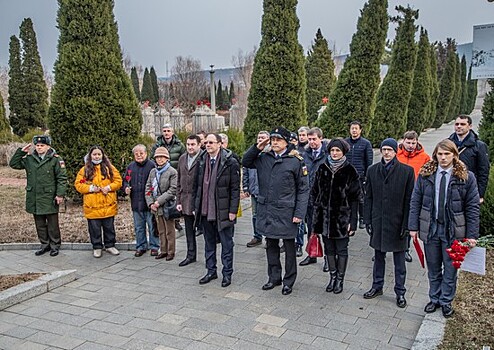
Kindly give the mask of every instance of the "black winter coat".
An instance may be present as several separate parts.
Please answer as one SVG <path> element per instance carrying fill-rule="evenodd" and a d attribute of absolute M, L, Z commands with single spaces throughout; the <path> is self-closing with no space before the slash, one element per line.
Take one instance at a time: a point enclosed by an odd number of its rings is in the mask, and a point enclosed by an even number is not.
<path fill-rule="evenodd" d="M 311 190 L 311 198 L 313 201 L 313 233 L 322 234 L 330 238 L 338 239 L 348 237 L 348 226 L 350 223 L 350 230 L 355 231 L 357 227 L 357 218 L 358 206 L 361 189 L 360 187 L 359 176 L 356 170 L 347 160 L 343 166 L 335 173 L 332 172 L 327 161 L 319 167 L 315 176 L 315 180 Z"/>
<path fill-rule="evenodd" d="M 407 165 L 401 163 L 395 158 L 389 170 L 386 172 L 382 161 L 371 166 L 367 172 L 367 177 L 365 198 L 364 205 L 364 224 L 371 224 L 373 233 L 370 239 L 370 246 L 375 249 L 385 252 L 394 252 L 405 251 L 407 248 L 407 241 L 405 231 L 407 229 L 411 195 L 413 190 L 415 177 L 413 168 Z"/>
<path fill-rule="evenodd" d="M 308 169 L 309 173 L 309 187 L 312 188 L 315 179 L 316 173 L 320 165 L 325 163 L 329 154 L 327 147 L 329 142 L 323 141 L 320 152 L 316 158 L 314 158 L 313 151 L 308 145 L 305 148 L 305 153 L 303 153 L 304 162 Z"/>
<path fill-rule="evenodd" d="M 479 225 L 480 201 L 475 178 L 472 172 L 468 171 L 465 165 L 461 161 L 454 166 L 447 189 L 446 204 L 445 210 L 446 218 L 446 233 L 451 245 L 454 239 L 472 238 L 477 239 L 479 235 Z M 412 231 L 418 231 L 420 239 L 426 244 L 436 230 L 435 185 L 437 166 L 437 162 L 431 161 L 424 165 L 415 185 L 411 201 L 408 228 Z"/>
<path fill-rule="evenodd" d="M 130 186 L 131 188 L 130 198 L 131 202 L 131 207 L 132 211 L 142 212 L 149 211 L 149 209 L 146 203 L 145 194 L 146 183 L 150 172 L 155 167 L 155 163 L 147 158 L 143 163 L 131 162 L 127 168 L 123 177 L 123 184 L 122 189 L 125 194 L 125 189 Z"/>
<path fill-rule="evenodd" d="M 468 170 L 473 172 L 476 178 L 480 198 L 484 197 L 487 187 L 489 176 L 490 165 L 488 151 L 486 144 L 480 140 L 475 132 L 471 130 L 461 143 L 454 132 L 449 138 L 451 140 L 457 145 L 459 153 L 459 159 L 467 166 Z"/>
<path fill-rule="evenodd" d="M 238 213 L 240 198 L 240 165 L 233 156 L 232 152 L 224 149 L 220 149 L 220 153 L 216 182 L 215 200 L 216 210 L 216 217 L 217 227 L 219 231 L 229 227 L 233 227 L 237 220 L 229 221 L 229 213 Z M 196 220 L 196 224 L 199 224 L 201 219 L 202 193 L 205 167 L 207 158 L 209 159 L 207 152 L 203 152 L 199 157 L 199 166 L 196 180 L 194 186 L 194 197 Z"/>
<path fill-rule="evenodd" d="M 294 239 L 298 232 L 298 224 L 292 222 L 294 217 L 301 219 L 305 218 L 309 198 L 308 173 L 301 157 L 291 144 L 281 158 L 277 159 L 272 151 L 262 152 L 254 145 L 247 150 L 243 157 L 242 165 L 248 168 L 257 168 L 259 187 L 259 195 L 257 199 L 257 211 L 256 228 L 258 233 L 273 239 Z"/>
<path fill-rule="evenodd" d="M 350 145 L 350 149 L 347 153 L 346 156 L 350 163 L 354 166 L 358 173 L 362 177 L 366 177 L 367 169 L 373 164 L 373 150 L 370 141 L 360 136 L 357 140 L 353 140 L 350 136 L 344 140 Z"/>

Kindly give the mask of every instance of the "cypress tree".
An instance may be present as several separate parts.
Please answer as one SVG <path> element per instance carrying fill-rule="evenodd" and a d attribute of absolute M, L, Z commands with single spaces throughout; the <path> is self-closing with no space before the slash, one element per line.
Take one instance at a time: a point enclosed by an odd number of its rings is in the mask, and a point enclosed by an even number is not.
<path fill-rule="evenodd" d="M 219 110 L 223 110 L 224 102 L 224 98 L 223 87 L 220 79 L 218 82 L 218 85 L 216 86 L 215 97 L 216 106 L 217 106 Z"/>
<path fill-rule="evenodd" d="M 10 113 L 9 118 L 13 131 L 16 135 L 23 136 L 28 130 L 28 120 L 25 119 L 24 104 L 24 100 L 23 93 L 24 95 L 21 66 L 20 40 L 14 35 L 10 37 L 9 52 L 9 79 L 8 90 L 9 94 L 8 98 Z"/>
<path fill-rule="evenodd" d="M 9 132 L 10 130 L 10 126 L 8 121 L 6 117 L 5 109 L 2 94 L 0 94 L 0 132 L 8 130 Z"/>
<path fill-rule="evenodd" d="M 383 55 L 388 26 L 387 5 L 387 0 L 370 0 L 364 5 L 357 23 L 357 30 L 354 34 L 350 46 L 350 53 L 339 76 L 335 87 L 330 95 L 327 107 L 316 123 L 323 130 L 326 137 L 346 135 L 348 129 L 348 124 L 353 120 L 358 119 L 365 125 L 370 123 L 374 114 L 376 93 L 380 82 L 380 61 Z"/>
<path fill-rule="evenodd" d="M 470 65 L 468 77 L 468 88 L 467 86 L 468 92 L 467 113 L 468 114 L 470 114 L 473 110 L 475 106 L 477 94 L 477 80 L 472 80 L 471 77 L 472 66 Z"/>
<path fill-rule="evenodd" d="M 406 120 L 408 107 L 410 100 L 417 53 L 417 46 L 414 40 L 417 28 L 414 23 L 418 16 L 418 11 L 407 7 L 397 6 L 395 9 L 399 12 L 399 16 L 393 18 L 392 20 L 399 23 L 395 40 L 393 45 L 391 61 L 388 72 L 381 85 L 378 91 L 376 109 L 370 133 L 371 142 L 377 146 L 382 140 L 388 137 L 399 137 L 405 131 L 407 124 Z"/>
<path fill-rule="evenodd" d="M 479 129 L 479 135 L 482 140 L 487 144 L 490 156 L 494 154 L 494 79 L 488 79 L 488 82 L 491 88 L 491 91 L 487 93 L 484 99 L 482 110 L 482 118 L 480 122 Z"/>
<path fill-rule="evenodd" d="M 461 63 L 457 54 L 455 54 L 455 88 L 453 97 L 452 101 L 450 105 L 448 116 L 446 123 L 457 118 L 455 117 L 459 114 L 461 98 L 461 91 L 462 87 L 461 76 Z"/>
<path fill-rule="evenodd" d="M 468 92 L 467 77 L 467 73 L 466 60 L 465 55 L 463 55 L 461 61 L 461 92 L 460 109 L 459 114 L 463 114 L 467 113 Z"/>
<path fill-rule="evenodd" d="M 146 66 L 143 77 L 143 82 L 141 92 L 141 102 L 145 102 L 148 101 L 151 103 L 153 103 L 155 96 L 154 98 L 154 93 L 152 85 L 151 78 L 148 68 Z"/>
<path fill-rule="evenodd" d="M 336 78 L 334 73 L 335 67 L 332 57 L 332 53 L 329 49 L 327 41 L 323 36 L 320 29 L 318 29 L 312 46 L 308 53 L 305 64 L 307 79 L 307 91 L 306 95 L 307 103 L 307 111 L 308 121 L 310 125 L 314 124 L 318 116 L 318 111 L 322 104 L 322 100 L 324 97 L 328 98 L 335 83 Z"/>
<path fill-rule="evenodd" d="M 244 128 L 247 143 L 253 143 L 259 130 L 268 129 L 277 125 L 283 126 L 290 130 L 296 130 L 307 123 L 306 110 L 306 82 L 303 50 L 298 40 L 299 21 L 296 12 L 297 0 L 263 0 L 263 12 L 261 33 L 262 37 L 254 62 L 251 84 L 248 101 L 248 113 L 245 121 Z"/>
<path fill-rule="evenodd" d="M 430 45 L 427 32 L 424 28 L 421 28 L 417 54 L 417 59 L 414 71 L 413 82 L 411 96 L 408 107 L 406 130 L 416 130 L 419 134 L 422 132 L 425 125 L 427 116 L 430 111 L 431 102 L 432 80 L 431 73 L 430 50 Z"/>
<path fill-rule="evenodd" d="M 22 78 L 22 83 L 24 91 L 23 98 L 25 115 L 23 117 L 28 120 L 28 127 L 36 127 L 45 128 L 47 123 L 48 103 L 48 91 L 44 77 L 40 56 L 38 51 L 36 35 L 34 31 L 33 24 L 30 18 L 25 18 L 20 27 L 20 39 L 22 43 L 22 62 L 21 66 Z"/>
<path fill-rule="evenodd" d="M 142 119 L 129 77 L 124 70 L 116 23 L 114 17 L 112 0 L 58 0 L 59 5 L 57 21 L 60 32 L 58 44 L 58 57 L 55 63 L 55 84 L 53 89 L 48 121 L 55 148 L 64 157 L 67 167 L 70 185 L 72 184 L 76 173 L 82 165 L 82 161 L 90 146 L 99 144 L 103 147 L 115 166 L 121 170 L 132 158 L 131 148 L 136 144 L 141 131 Z"/>
<path fill-rule="evenodd" d="M 229 100 L 230 104 L 232 104 L 234 99 L 235 99 L 236 95 L 235 93 L 235 89 L 233 79 L 230 83 L 229 92 Z"/>
<path fill-rule="evenodd" d="M 151 66 L 149 74 L 150 74 L 150 78 L 153 91 L 153 100 L 150 102 L 154 103 L 157 103 L 159 100 L 159 92 L 157 76 L 155 71 L 154 66 Z"/>
<path fill-rule="evenodd" d="M 136 97 L 139 102 L 140 100 L 140 95 L 139 80 L 136 67 L 135 66 L 131 68 L 131 80 L 133 89 Z"/>
<path fill-rule="evenodd" d="M 439 86 L 437 64 L 437 57 L 435 44 L 431 44 L 430 51 L 431 71 L 430 69 L 431 77 L 431 92 L 430 90 L 431 101 L 430 108 L 425 121 L 423 128 L 426 129 L 431 127 L 435 120 L 436 116 L 436 108 L 438 96 L 440 91 Z"/>
<path fill-rule="evenodd" d="M 456 69 L 456 56 L 455 49 L 452 45 L 448 45 L 448 51 L 446 65 L 442 74 L 440 81 L 440 92 L 437 100 L 436 109 L 436 116 L 434 121 L 431 127 L 438 128 L 448 119 L 450 110 L 450 106 L 453 100 L 454 95 L 455 91 Z M 451 43 L 450 39 L 447 40 Z"/>

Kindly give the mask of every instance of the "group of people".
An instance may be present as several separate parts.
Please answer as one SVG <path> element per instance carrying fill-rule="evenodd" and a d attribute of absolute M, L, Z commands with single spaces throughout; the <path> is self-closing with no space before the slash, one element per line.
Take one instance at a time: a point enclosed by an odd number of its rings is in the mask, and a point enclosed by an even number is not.
<path fill-rule="evenodd" d="M 413 261 L 409 252 L 410 238 L 424 241 L 428 270 L 430 302 L 425 307 L 425 312 L 433 312 L 441 306 L 444 317 L 452 316 L 457 272 L 445 250 L 456 239 L 466 239 L 474 247 L 479 228 L 479 208 L 487 187 L 489 164 L 486 146 L 471 129 L 472 119 L 462 114 L 455 120 L 455 133 L 436 145 L 431 159 L 420 144 L 416 132 L 408 130 L 401 145 L 391 138 L 383 140 L 380 147 L 382 159 L 373 165 L 373 147 L 362 135 L 362 125 L 357 121 L 350 123 L 349 138 L 324 139 L 321 129 L 301 127 L 296 134 L 282 127 L 259 132 L 256 143 L 245 152 L 242 159 L 228 148 L 228 138 L 225 134 L 201 133 L 188 136 L 184 147 L 169 124 L 165 125 L 149 159 L 144 144 L 133 147 L 134 161 L 129 164 L 122 177 L 100 146 L 91 147 L 75 180 L 75 189 L 83 195 L 83 206 L 95 258 L 101 257 L 103 250 L 116 256 L 114 218 L 117 211 L 117 189 L 130 196 L 136 240 L 135 256 L 140 257 L 148 251 L 157 259 L 173 260 L 175 256 L 175 229 L 181 228 L 172 212 L 179 211 L 184 221 L 188 253 L 178 266 L 186 266 L 197 261 L 196 234 L 204 234 L 206 274 L 198 281 L 203 285 L 217 278 L 217 243 L 221 244 L 222 288 L 232 284 L 234 233 L 240 198 L 251 197 L 253 237 L 246 247 L 259 246 L 265 236 L 268 280 L 261 288 L 268 291 L 282 284 L 282 295 L 291 294 L 297 275 L 297 257 L 303 256 L 304 235 L 321 235 L 324 248 L 324 271 L 330 273 L 326 292 L 341 293 L 348 264 L 348 244 L 358 228 L 365 229 L 370 236 L 370 246 L 374 249 L 372 286 L 363 296 L 368 299 L 383 295 L 386 253 L 393 253 L 396 305 L 402 308 L 408 304 L 405 298 L 406 261 Z M 17 150 L 10 162 L 10 167 L 27 171 L 26 210 L 33 214 L 41 247 L 35 254 L 57 256 L 61 242 L 58 224 L 58 208 L 65 194 L 67 177 L 64 162 L 50 146 L 51 140 L 45 135 L 33 138 L 34 150 L 28 145 Z M 307 256 L 298 265 L 304 266 L 318 262 L 315 257 Z M 280 257 L 283 251 L 285 255 L 284 275 Z"/>

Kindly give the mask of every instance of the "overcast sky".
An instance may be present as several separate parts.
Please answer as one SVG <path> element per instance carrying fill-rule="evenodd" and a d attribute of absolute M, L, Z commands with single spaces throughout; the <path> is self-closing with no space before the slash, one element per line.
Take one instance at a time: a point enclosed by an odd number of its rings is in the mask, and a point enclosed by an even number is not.
<path fill-rule="evenodd" d="M 248 51 L 259 44 L 263 0 L 115 0 L 115 16 L 118 23 L 121 47 L 136 62 L 144 66 L 154 66 L 159 76 L 166 76 L 166 61 L 170 70 L 176 56 L 191 56 L 201 61 L 203 68 L 213 64 L 218 68 L 232 67 L 232 58 L 239 50 Z M 405 1 L 389 0 L 389 15 L 395 15 L 394 7 L 399 4 L 409 5 L 420 10 L 417 24 L 422 25 L 428 30 L 431 41 L 438 40 L 444 41 L 446 37 L 454 37 L 459 44 L 472 41 L 472 25 L 494 23 L 494 3 L 489 3 L 485 0 L 415 0 Z M 299 0 L 297 11 L 300 21 L 299 40 L 305 51 L 309 48 L 318 28 L 322 30 L 323 34 L 338 53 L 347 53 L 351 38 L 356 29 L 356 23 L 365 0 Z M 23 19 L 27 17 L 32 18 L 37 36 L 39 49 L 44 67 L 51 70 L 57 56 L 56 47 L 59 33 L 56 27 L 56 13 L 59 5 L 56 0 L 0 0 L 0 65 L 7 66 L 9 39 L 11 35 L 19 35 L 19 27 Z M 390 29 L 388 37 L 393 38 L 395 29 Z"/>

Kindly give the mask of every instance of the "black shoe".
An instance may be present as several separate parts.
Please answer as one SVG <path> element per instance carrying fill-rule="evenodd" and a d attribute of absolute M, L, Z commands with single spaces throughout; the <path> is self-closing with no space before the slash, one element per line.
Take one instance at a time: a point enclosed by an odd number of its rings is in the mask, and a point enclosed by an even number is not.
<path fill-rule="evenodd" d="M 181 225 L 179 220 L 176 220 L 175 223 L 175 229 L 179 231 L 182 231 L 183 229 L 183 227 Z"/>
<path fill-rule="evenodd" d="M 274 282 L 276 283 L 270 282 L 268 282 L 262 286 L 262 290 L 270 290 L 277 286 L 281 285 L 281 282 Z"/>
<path fill-rule="evenodd" d="M 139 257 L 145 254 L 146 252 L 146 250 L 136 250 L 136 252 L 134 254 L 135 257 Z"/>
<path fill-rule="evenodd" d="M 179 263 L 179 266 L 182 267 L 186 266 L 192 263 L 196 262 L 196 259 L 191 259 L 187 258 L 185 259 Z"/>
<path fill-rule="evenodd" d="M 292 288 L 286 285 L 284 285 L 282 289 L 282 294 L 284 295 L 288 295 L 292 293 Z"/>
<path fill-rule="evenodd" d="M 335 270 L 330 272 L 330 279 L 328 284 L 326 288 L 326 292 L 333 292 L 334 288 L 334 286 L 336 279 L 337 271 Z"/>
<path fill-rule="evenodd" d="M 221 286 L 224 287 L 229 287 L 227 286 L 231 285 L 231 277 L 224 276 L 222 280 Z"/>
<path fill-rule="evenodd" d="M 440 306 L 440 305 L 435 303 L 431 301 L 425 306 L 424 311 L 427 313 L 432 313 L 436 311 Z"/>
<path fill-rule="evenodd" d="M 405 253 L 405 261 L 410 263 L 411 261 L 412 263 L 412 256 L 411 256 L 409 251 L 407 250 Z"/>
<path fill-rule="evenodd" d="M 441 305 L 443 315 L 445 318 L 449 318 L 450 317 L 454 314 L 454 310 L 451 304 Z"/>
<path fill-rule="evenodd" d="M 365 229 L 365 225 L 363 221 L 364 220 L 360 220 L 359 225 L 359 229 Z"/>
<path fill-rule="evenodd" d="M 36 256 L 40 256 L 50 251 L 51 250 L 49 246 L 48 246 L 44 248 L 38 249 L 35 253 Z"/>
<path fill-rule="evenodd" d="M 381 289 L 377 290 L 373 288 L 370 289 L 370 290 L 363 294 L 364 299 L 370 299 L 374 298 L 383 294 L 383 290 Z"/>
<path fill-rule="evenodd" d="M 212 274 L 207 274 L 202 278 L 199 280 L 199 284 L 206 284 L 213 280 L 218 278 L 217 272 Z"/>
<path fill-rule="evenodd" d="M 399 308 L 405 308 L 407 304 L 407 302 L 404 296 L 405 295 L 398 295 L 396 299 L 396 303 Z"/>
<path fill-rule="evenodd" d="M 58 255 L 59 254 L 59 250 L 57 249 L 52 249 L 50 252 L 50 256 L 54 257 Z"/>
<path fill-rule="evenodd" d="M 327 257 L 328 256 L 324 256 L 324 259 L 323 272 L 329 272 L 330 269 L 329 268 Z"/>
<path fill-rule="evenodd" d="M 317 263 L 317 258 L 312 258 L 308 256 L 306 258 L 302 260 L 299 264 L 299 266 L 305 266 L 311 264 Z"/>
<path fill-rule="evenodd" d="M 262 239 L 255 238 L 251 238 L 253 239 L 247 243 L 246 246 L 249 248 L 254 247 L 258 245 L 262 244 Z"/>
<path fill-rule="evenodd" d="M 300 257 L 303 256 L 302 246 L 297 246 L 296 249 L 296 257 Z"/>

